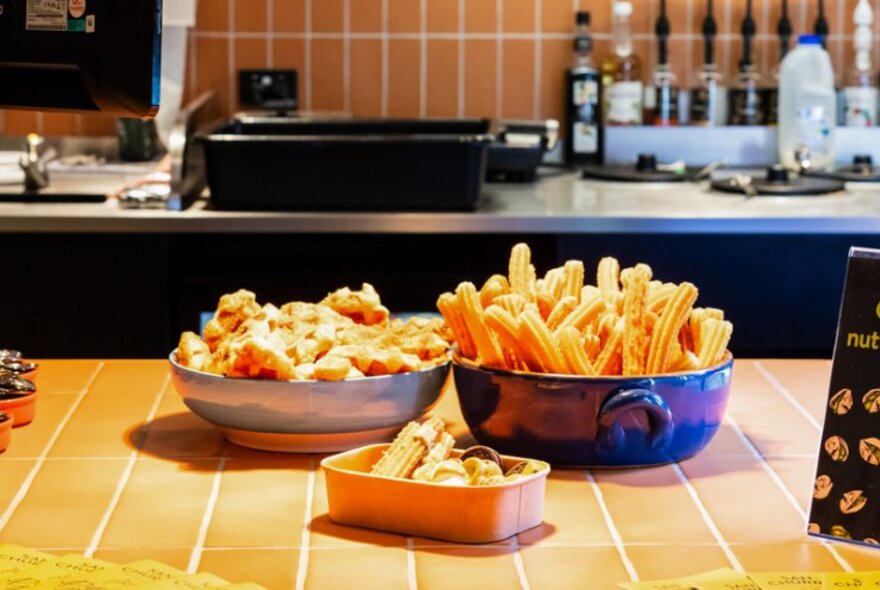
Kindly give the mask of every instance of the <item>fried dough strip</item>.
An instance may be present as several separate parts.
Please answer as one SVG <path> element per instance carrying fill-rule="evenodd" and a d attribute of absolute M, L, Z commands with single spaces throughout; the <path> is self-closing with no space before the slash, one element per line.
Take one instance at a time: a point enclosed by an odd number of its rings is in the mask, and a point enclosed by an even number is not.
<path fill-rule="evenodd" d="M 576 328 L 571 327 L 567 327 L 556 332 L 555 336 L 558 348 L 561 352 L 563 357 L 568 365 L 569 370 L 572 374 L 583 375 L 595 375 L 595 370 L 584 349 L 580 334 Z"/>
<path fill-rule="evenodd" d="M 566 262 L 563 268 L 564 280 L 564 287 L 562 296 L 569 296 L 574 298 L 579 301 L 584 284 L 585 271 L 583 262 L 578 260 L 571 260 Z"/>
<path fill-rule="evenodd" d="M 648 336 L 646 312 L 648 285 L 652 275 L 651 268 L 643 264 L 639 264 L 628 272 L 623 274 L 622 278 L 624 289 L 624 334 L 622 375 L 627 376 L 644 375 L 649 340 Z"/>
<path fill-rule="evenodd" d="M 518 316 L 526 306 L 526 302 L 524 298 L 518 294 L 512 293 L 511 293 L 497 297 L 492 304 L 498 305 L 514 316 Z"/>
<path fill-rule="evenodd" d="M 540 371 L 549 371 L 531 351 L 519 337 L 519 328 L 517 318 L 499 305 L 492 305 L 484 311 L 484 319 L 489 328 L 495 333 L 503 347 L 513 352 L 519 361 L 525 364 L 527 370 Z"/>
<path fill-rule="evenodd" d="M 445 292 L 438 298 L 437 305 L 447 324 L 452 331 L 458 344 L 461 354 L 468 359 L 475 360 L 477 355 L 477 350 L 472 337 L 463 316 L 461 306 L 456 296 L 453 293 Z"/>
<path fill-rule="evenodd" d="M 536 298 L 536 302 L 540 313 L 543 319 L 546 320 L 552 312 L 555 306 L 555 302 L 551 295 L 545 292 L 538 292 Z"/>
<path fill-rule="evenodd" d="M 559 300 L 546 320 L 547 327 L 552 331 L 559 327 L 560 325 L 577 306 L 577 298 L 569 296 L 564 296 Z"/>
<path fill-rule="evenodd" d="M 580 304 L 565 318 L 559 326 L 560 328 L 569 327 L 575 327 L 581 332 L 605 310 L 605 304 L 601 297 L 595 297 L 591 299 L 582 300 Z"/>
<path fill-rule="evenodd" d="M 510 286 L 505 276 L 496 274 L 491 276 L 484 284 L 480 291 L 480 302 L 483 308 L 487 307 L 499 296 L 510 293 Z"/>
<path fill-rule="evenodd" d="M 519 294 L 527 301 L 533 301 L 534 299 L 532 292 L 533 268 L 530 263 L 531 253 L 529 246 L 524 243 L 518 243 L 512 249 L 509 262 L 509 275 L 508 275 L 511 292 Z"/>
<path fill-rule="evenodd" d="M 550 270 L 545 274 L 544 281 L 544 291 L 550 295 L 556 303 L 562 297 L 565 286 L 564 268 L 555 268 Z"/>
<path fill-rule="evenodd" d="M 661 374 L 667 371 L 673 360 L 673 351 L 678 342 L 678 334 L 690 314 L 692 307 L 698 296 L 698 290 L 693 284 L 683 281 L 678 287 L 663 312 L 653 331 L 645 370 L 647 375 L 654 375 Z"/>
<path fill-rule="evenodd" d="M 608 340 L 598 357 L 594 363 L 595 370 L 597 375 L 612 375 L 619 374 L 620 370 L 622 348 L 624 337 L 624 333 L 622 328 L 612 330 Z"/>
<path fill-rule="evenodd" d="M 710 367 L 720 360 L 726 349 L 733 331 L 733 327 L 731 322 L 713 318 L 709 318 L 703 321 L 701 329 L 701 344 L 698 357 L 698 364 L 700 368 L 706 368 Z"/>
<path fill-rule="evenodd" d="M 604 295 L 619 292 L 620 288 L 619 280 L 620 268 L 619 262 L 614 257 L 605 257 L 600 260 L 597 270 L 597 285 Z"/>
<path fill-rule="evenodd" d="M 540 360 L 542 366 L 546 367 L 545 371 L 556 373 L 568 373 L 568 366 L 555 344 L 551 333 L 540 317 L 532 311 L 528 309 L 521 314 L 519 321 L 519 337 L 527 349 Z"/>
<path fill-rule="evenodd" d="M 485 324 L 482 317 L 482 309 L 475 286 L 469 282 L 463 282 L 457 288 L 456 295 L 460 303 L 465 322 L 470 333 L 483 364 L 492 367 L 506 367 L 502 353 Z"/>

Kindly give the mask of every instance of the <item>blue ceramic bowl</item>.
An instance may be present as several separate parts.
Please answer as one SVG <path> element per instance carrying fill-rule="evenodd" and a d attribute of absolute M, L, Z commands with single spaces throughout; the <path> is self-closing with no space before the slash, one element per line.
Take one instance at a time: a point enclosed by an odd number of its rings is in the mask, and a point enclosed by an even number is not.
<path fill-rule="evenodd" d="M 699 453 L 712 438 L 721 424 L 729 397 L 733 359 L 729 356 L 724 362 L 710 369 L 651 377 L 590 377 L 527 373 L 481 368 L 459 358 L 453 361 L 453 373 L 462 413 L 474 437 L 481 443 L 506 454 L 539 458 L 556 465 L 616 467 L 645 466 L 681 461 Z"/>

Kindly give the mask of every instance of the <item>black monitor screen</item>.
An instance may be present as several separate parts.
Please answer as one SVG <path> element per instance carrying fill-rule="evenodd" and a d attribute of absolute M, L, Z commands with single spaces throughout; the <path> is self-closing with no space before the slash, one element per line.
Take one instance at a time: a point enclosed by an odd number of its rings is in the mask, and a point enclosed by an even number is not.
<path fill-rule="evenodd" d="M 162 0 L 0 0 L 0 107 L 49 110 L 102 111 L 119 115 L 147 117 L 154 115 L 159 107 Z"/>

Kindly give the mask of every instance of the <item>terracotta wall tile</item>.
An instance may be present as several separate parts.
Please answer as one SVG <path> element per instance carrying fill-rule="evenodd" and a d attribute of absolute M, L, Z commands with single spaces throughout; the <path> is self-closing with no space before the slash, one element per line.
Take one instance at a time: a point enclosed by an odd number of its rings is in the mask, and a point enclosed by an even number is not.
<path fill-rule="evenodd" d="M 344 109 L 343 64 L 343 42 L 339 40 L 315 39 L 312 43 L 312 99 L 313 103 L 312 107 L 316 110 L 329 110 L 338 111 Z"/>
<path fill-rule="evenodd" d="M 567 40 L 549 39 L 542 41 L 541 60 L 542 58 L 541 77 L 542 96 L 540 118 L 553 118 L 562 122 L 564 118 L 564 107 L 566 95 L 564 72 L 570 67 L 571 59 L 571 42 Z"/>
<path fill-rule="evenodd" d="M 429 40 L 427 46 L 427 83 L 428 87 L 427 100 L 427 116 L 456 116 L 458 112 L 458 42 L 451 40 Z"/>
<path fill-rule="evenodd" d="M 274 0 L 273 20 L 274 30 L 281 32 L 300 32 L 305 30 L 305 6 L 306 0 Z"/>
<path fill-rule="evenodd" d="M 569 32 L 573 30 L 574 26 L 574 12 L 572 2 L 550 0 L 541 3 L 541 29 L 546 32 Z M 597 11 L 601 11 L 605 7 L 595 2 L 591 2 L 594 6 L 588 9 L 591 14 L 591 23 Z"/>
<path fill-rule="evenodd" d="M 229 41 L 224 38 L 218 38 L 198 37 L 196 43 L 196 90 L 197 94 L 212 88 L 216 92 L 218 104 L 223 112 L 229 112 L 231 104 L 230 100 L 228 79 L 231 74 L 229 70 L 228 57 Z"/>
<path fill-rule="evenodd" d="M 392 32 L 419 32 L 421 24 L 421 3 L 417 0 L 388 0 L 388 29 Z"/>
<path fill-rule="evenodd" d="M 263 32 L 267 31 L 267 12 L 268 0 L 234 0 L 234 30 L 238 31 L 255 32 Z"/>
<path fill-rule="evenodd" d="M 350 16 L 351 30 L 354 32 L 377 32 L 382 30 L 382 6 L 383 0 L 350 0 Z"/>
<path fill-rule="evenodd" d="M 535 45 L 534 41 L 509 40 L 504 42 L 503 53 L 503 80 L 503 118 L 531 118 L 534 113 L 535 86 L 534 82 L 535 68 Z"/>
<path fill-rule="evenodd" d="M 200 31 L 225 31 L 229 30 L 228 0 L 198 0 L 196 18 L 196 29 Z"/>
<path fill-rule="evenodd" d="M 397 40 L 389 41 L 388 113 L 392 117 L 418 117 L 420 108 L 420 49 L 419 42 L 414 40 Z"/>
<path fill-rule="evenodd" d="M 470 40 L 465 43 L 465 115 L 471 117 L 479 117 L 496 118 L 498 115 L 496 107 L 497 87 L 496 81 L 497 63 L 497 45 L 495 41 Z"/>
<path fill-rule="evenodd" d="M 497 15 L 496 0 L 466 0 L 465 7 L 465 31 L 470 32 L 493 32 L 497 30 Z"/>
<path fill-rule="evenodd" d="M 312 29 L 317 32 L 339 32 L 343 30 L 343 0 L 312 0 Z"/>
<path fill-rule="evenodd" d="M 81 117 L 81 131 L 83 135 L 116 135 L 116 125 L 115 120 L 112 116 L 101 114 L 83 114 Z"/>
<path fill-rule="evenodd" d="M 9 135 L 18 136 L 23 136 L 29 133 L 39 131 L 37 113 L 32 111 L 8 110 L 5 113 L 5 133 Z"/>
<path fill-rule="evenodd" d="M 276 68 L 292 68 L 297 70 L 299 75 L 299 91 L 301 97 L 303 93 L 305 66 L 305 41 L 301 39 L 283 39 L 275 38 L 272 43 L 272 47 L 273 63 Z"/>
<path fill-rule="evenodd" d="M 459 22 L 459 0 L 427 0 L 427 28 L 429 32 L 454 32 L 458 30 Z"/>
<path fill-rule="evenodd" d="M 611 28 L 611 4 L 602 0 L 579 0 L 579 4 L 578 9 L 589 11 L 591 15 L 591 29 L 596 32 L 600 32 L 609 33 Z"/>
<path fill-rule="evenodd" d="M 508 32 L 535 32 L 535 10 L 536 0 L 503 0 L 502 11 L 503 31 Z M 551 2 L 542 3 L 546 5 L 553 4 L 560 4 L 563 2 Z"/>
<path fill-rule="evenodd" d="M 355 116 L 372 117 L 377 117 L 382 115 L 381 99 L 382 71 L 381 40 L 359 40 L 355 39 L 351 43 L 351 106 L 352 112 Z"/>

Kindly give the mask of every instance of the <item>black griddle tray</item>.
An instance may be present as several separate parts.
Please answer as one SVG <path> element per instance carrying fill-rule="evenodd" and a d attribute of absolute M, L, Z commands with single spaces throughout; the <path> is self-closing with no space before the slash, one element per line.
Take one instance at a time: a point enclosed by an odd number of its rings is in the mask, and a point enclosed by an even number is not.
<path fill-rule="evenodd" d="M 465 210 L 476 208 L 486 171 L 487 149 L 492 137 L 485 135 L 489 122 L 484 120 L 402 120 L 290 119 L 266 117 L 234 119 L 210 133 L 199 136 L 205 150 L 208 183 L 214 208 L 225 210 L 273 210 L 296 211 L 384 210 L 403 211 L 428 210 Z"/>

